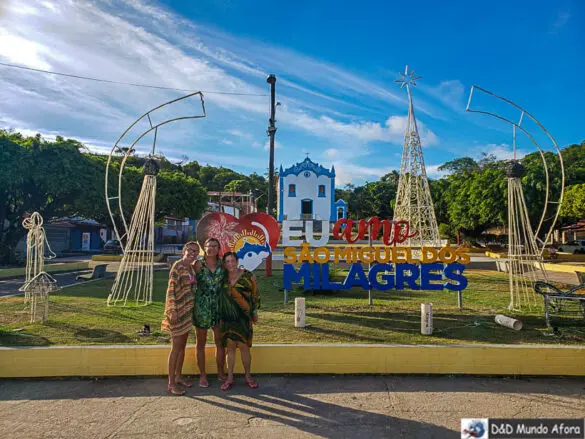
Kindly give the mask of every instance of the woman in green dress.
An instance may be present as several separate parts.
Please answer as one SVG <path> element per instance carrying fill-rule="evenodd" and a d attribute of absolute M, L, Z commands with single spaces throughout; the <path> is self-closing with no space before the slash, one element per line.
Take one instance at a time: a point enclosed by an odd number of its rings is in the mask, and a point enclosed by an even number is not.
<path fill-rule="evenodd" d="M 195 275 L 192 265 L 195 261 L 199 253 L 199 246 L 196 242 L 192 241 L 185 244 L 183 248 L 182 258 L 173 265 L 170 271 L 166 296 L 164 316 L 161 326 L 162 330 L 171 334 L 171 349 L 168 360 L 168 391 L 175 395 L 181 395 L 185 393 L 184 387 L 191 387 L 191 383 L 182 378 L 182 370 L 187 340 L 193 324 L 192 317 L 194 305 L 193 286 L 195 282 Z"/>
<path fill-rule="evenodd" d="M 204 244 L 205 258 L 195 264 L 196 278 L 198 286 L 195 296 L 195 305 L 193 313 L 193 319 L 196 335 L 196 354 L 197 362 L 200 372 L 199 386 L 204 388 L 209 386 L 205 365 L 205 349 L 209 327 L 213 331 L 216 348 L 216 357 L 218 378 L 223 381 L 227 378 L 224 371 L 225 363 L 225 350 L 222 344 L 218 326 L 219 319 L 218 312 L 218 299 L 225 274 L 219 255 L 220 243 L 216 238 L 208 238 Z"/>
<path fill-rule="evenodd" d="M 258 387 L 258 383 L 253 379 L 250 373 L 251 367 L 251 356 L 250 349 L 252 345 L 253 331 L 253 324 L 258 321 L 257 311 L 260 306 L 260 298 L 258 294 L 256 278 L 250 271 L 239 267 L 237 254 L 233 252 L 227 252 L 223 257 L 223 263 L 227 274 L 219 302 L 221 342 L 227 347 L 228 377 L 220 390 L 227 391 L 232 387 L 234 382 L 233 370 L 235 365 L 236 349 L 240 349 L 242 362 L 245 373 L 245 380 L 248 386 L 253 389 Z"/>

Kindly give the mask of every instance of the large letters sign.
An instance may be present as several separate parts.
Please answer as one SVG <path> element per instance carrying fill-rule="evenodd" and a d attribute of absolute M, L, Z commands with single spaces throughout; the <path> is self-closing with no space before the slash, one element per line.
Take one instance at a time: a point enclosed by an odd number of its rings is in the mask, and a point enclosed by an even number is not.
<path fill-rule="evenodd" d="M 431 247 L 413 248 L 400 246 L 409 238 L 416 236 L 418 232 L 412 231 L 407 221 L 380 220 L 376 217 L 368 220 L 360 220 L 356 223 L 350 219 L 340 219 L 333 225 L 333 239 L 347 242 L 347 246 L 324 247 L 329 241 L 329 221 L 322 221 L 322 229 L 326 232 L 315 238 L 312 221 L 284 221 L 282 229 L 284 250 L 284 289 L 290 289 L 293 282 L 303 282 L 304 289 L 344 290 L 357 286 L 367 289 L 371 288 L 384 291 L 389 289 L 442 290 L 462 291 L 467 285 L 467 280 L 463 275 L 465 264 L 469 263 L 468 249 L 447 247 L 439 248 Z M 329 266 L 330 262 L 336 263 L 343 262 L 350 264 L 349 272 L 344 282 L 331 282 Z M 369 238 L 370 242 L 376 241 L 381 234 L 382 245 L 362 245 L 354 243 Z M 362 263 L 373 264 L 368 272 L 364 270 Z M 300 240 L 303 224 L 305 229 L 305 240 Z"/>

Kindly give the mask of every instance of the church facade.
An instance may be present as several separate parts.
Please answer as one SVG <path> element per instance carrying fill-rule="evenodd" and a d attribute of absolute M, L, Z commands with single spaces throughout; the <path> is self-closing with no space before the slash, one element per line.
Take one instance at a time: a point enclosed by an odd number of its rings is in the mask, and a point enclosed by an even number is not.
<path fill-rule="evenodd" d="M 339 218 L 347 216 L 346 203 L 342 200 L 335 201 L 335 168 L 328 169 L 312 161 L 308 158 L 286 169 L 281 166 L 279 171 L 278 210 L 277 221 L 292 220 L 328 220 L 334 222 Z"/>

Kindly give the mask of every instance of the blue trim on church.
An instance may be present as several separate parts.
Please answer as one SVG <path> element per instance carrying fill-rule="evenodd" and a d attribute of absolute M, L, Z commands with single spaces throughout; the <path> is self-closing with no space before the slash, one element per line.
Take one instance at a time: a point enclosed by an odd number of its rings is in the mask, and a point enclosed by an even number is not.
<path fill-rule="evenodd" d="M 337 221 L 337 211 L 340 207 L 342 210 L 342 218 L 347 218 L 347 203 L 342 199 L 340 199 L 335 202 L 335 209 L 334 207 L 335 213 L 335 219 L 331 221 Z"/>
<path fill-rule="evenodd" d="M 281 222 L 284 220 L 283 207 L 284 197 L 283 178 L 282 180 L 283 169 L 281 164 L 279 172 L 279 202 L 278 217 L 278 221 Z"/>
<path fill-rule="evenodd" d="M 324 167 L 318 164 L 313 162 L 307 157 L 304 161 L 300 162 L 285 170 L 280 172 L 280 176 L 295 175 L 299 175 L 305 171 L 309 171 L 313 172 L 318 176 L 324 175 L 330 177 L 335 177 L 335 172 L 333 166 L 331 171 Z"/>
<path fill-rule="evenodd" d="M 330 204 L 331 202 L 330 213 L 330 222 L 334 222 L 338 219 L 336 218 L 337 212 L 335 206 L 335 170 L 334 166 L 332 166 L 330 174 L 331 178 L 331 197 Z"/>

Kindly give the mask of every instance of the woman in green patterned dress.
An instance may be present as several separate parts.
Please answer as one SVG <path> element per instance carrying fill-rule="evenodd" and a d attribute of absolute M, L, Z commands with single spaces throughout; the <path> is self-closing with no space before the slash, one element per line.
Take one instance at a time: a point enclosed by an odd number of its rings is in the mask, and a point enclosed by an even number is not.
<path fill-rule="evenodd" d="M 166 296 L 164 316 L 161 326 L 162 330 L 171 334 L 171 349 L 168 360 L 168 391 L 175 395 L 181 395 L 185 393 L 184 387 L 192 387 L 191 383 L 182 378 L 182 370 L 187 340 L 193 324 L 192 319 L 194 300 L 192 289 L 195 282 L 195 275 L 192 265 L 198 256 L 200 248 L 196 242 L 192 241 L 184 244 L 182 258 L 173 265 L 170 271 Z"/>
<path fill-rule="evenodd" d="M 216 348 L 216 357 L 218 377 L 222 381 L 227 378 L 224 371 L 225 361 L 225 350 L 222 344 L 218 326 L 219 319 L 218 314 L 218 298 L 225 273 L 219 256 L 220 242 L 215 238 L 208 238 L 204 244 L 205 256 L 204 261 L 197 261 L 195 268 L 198 286 L 195 298 L 195 305 L 193 314 L 196 336 L 196 352 L 197 362 L 200 372 L 199 387 L 209 387 L 205 365 L 205 347 L 209 327 L 213 331 Z"/>
<path fill-rule="evenodd" d="M 245 373 L 245 380 L 248 386 L 253 389 L 258 387 L 258 383 L 253 379 L 250 373 L 251 365 L 251 356 L 250 349 L 252 345 L 253 331 L 253 324 L 258 321 L 257 311 L 260 306 L 260 298 L 258 294 L 256 278 L 250 271 L 239 267 L 237 254 L 233 252 L 227 252 L 223 258 L 224 267 L 227 272 L 223 290 L 219 300 L 220 328 L 222 344 L 227 347 L 228 378 L 220 389 L 226 391 L 232 387 L 234 382 L 233 370 L 235 365 L 236 349 L 240 349 L 242 362 Z"/>

